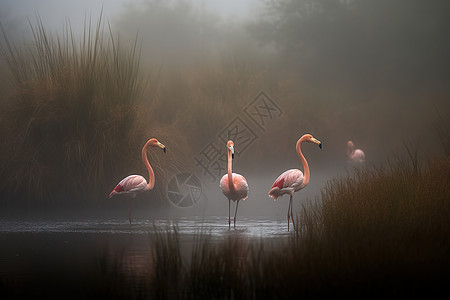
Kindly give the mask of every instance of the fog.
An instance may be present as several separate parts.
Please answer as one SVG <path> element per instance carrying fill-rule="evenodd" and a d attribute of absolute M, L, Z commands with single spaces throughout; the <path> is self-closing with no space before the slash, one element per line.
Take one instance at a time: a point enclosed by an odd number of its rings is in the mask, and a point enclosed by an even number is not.
<path fill-rule="evenodd" d="M 29 23 L 34 24 L 40 19 L 44 27 L 54 34 L 63 33 L 68 24 L 75 36 L 81 35 L 89 20 L 95 24 L 101 15 L 103 29 L 119 40 L 122 46 L 137 44 L 140 55 L 140 71 L 147 84 L 140 103 L 151 111 L 148 115 L 137 115 L 141 123 L 151 122 L 151 136 L 142 136 L 140 141 L 156 136 L 170 149 L 166 157 L 158 153 L 149 157 L 156 161 L 157 190 L 137 197 L 136 218 L 143 218 L 151 214 L 170 217 L 188 215 L 226 215 L 228 202 L 220 190 L 218 180 L 227 171 L 222 168 L 212 175 L 199 166 L 198 159 L 204 158 L 203 150 L 212 143 L 226 153 L 223 131 L 229 133 L 236 117 L 247 133 L 235 140 L 237 154 L 232 170 L 245 176 L 249 184 L 249 198 L 239 204 L 238 221 L 240 216 L 266 216 L 285 218 L 288 205 L 288 195 L 274 203 L 267 193 L 278 175 L 290 168 L 304 169 L 295 151 L 295 143 L 305 133 L 311 133 L 324 144 L 322 150 L 312 144 L 304 144 L 302 148 L 311 169 L 310 185 L 294 195 L 294 210 L 300 210 L 301 203 L 318 199 L 328 180 L 351 173 L 354 166 L 347 163 L 346 144 L 349 139 L 366 152 L 366 167 L 386 165 L 386 158 L 395 159 L 407 156 L 407 149 L 417 149 L 420 160 L 448 155 L 448 136 L 450 105 L 450 41 L 448 37 L 450 6 L 448 1 L 354 1 L 350 0 L 302 1 L 172 1 L 66 1 L 56 0 L 34 1 L 29 0 L 11 1 L 0 0 L 1 24 L 9 40 L 19 45 L 32 39 Z M 167 197 L 168 181 L 181 172 L 193 174 L 201 181 L 202 197 L 195 205 L 182 208 L 162 199 L 155 208 L 148 198 Z M 91 201 L 100 209 L 125 201 L 117 214 L 125 216 L 128 202 L 124 197 L 110 202 L 105 192 L 103 198 Z M 258 116 L 254 114 L 262 90 L 276 109 Z M 114 172 L 100 189 L 111 190 L 115 182 L 129 174 L 122 167 Z M 3 98 L 15 89 L 2 80 L 1 91 Z M 130 167 L 130 172 L 147 176 L 144 167 Z M 126 153 L 139 163 L 139 149 L 132 153 Z M 6 66 L 2 66 L 1 79 L 7 78 Z M 109 212 L 93 212 L 94 216 L 107 216 Z M 120 143 L 129 143 L 126 138 L 120 136 Z M 4 193 L 11 195 L 7 187 L 2 187 Z"/>

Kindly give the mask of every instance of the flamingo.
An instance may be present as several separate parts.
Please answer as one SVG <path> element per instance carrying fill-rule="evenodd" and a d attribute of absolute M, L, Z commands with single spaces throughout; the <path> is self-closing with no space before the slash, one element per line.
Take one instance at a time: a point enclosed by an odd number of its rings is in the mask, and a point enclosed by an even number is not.
<path fill-rule="evenodd" d="M 302 189 L 309 183 L 310 177 L 310 172 L 308 164 L 301 150 L 301 142 L 311 142 L 317 144 L 322 149 L 322 143 L 318 140 L 314 138 L 311 134 L 305 134 L 296 142 L 296 150 L 298 154 L 303 165 L 305 174 L 303 174 L 300 170 L 296 169 L 291 169 L 286 171 L 279 176 L 275 181 L 273 185 L 268 194 L 268 196 L 273 198 L 275 202 L 281 195 L 288 194 L 290 195 L 290 199 L 287 216 L 288 220 L 288 232 L 289 230 L 289 222 L 291 218 L 295 231 L 295 225 L 293 217 L 292 209 L 293 193 L 298 191 Z"/>
<path fill-rule="evenodd" d="M 132 223 L 131 219 L 132 207 L 133 200 L 138 192 L 139 193 L 147 191 L 152 190 L 155 184 L 155 179 L 153 170 L 148 160 L 147 155 L 147 150 L 150 146 L 162 148 L 165 153 L 167 148 L 162 144 L 155 138 L 150 138 L 142 148 L 142 160 L 148 171 L 149 175 L 149 179 L 148 184 L 144 177 L 140 175 L 130 175 L 120 181 L 112 191 L 109 195 L 109 198 L 113 197 L 116 194 L 121 194 L 126 195 L 131 197 L 131 200 L 129 214 L 129 220 L 130 224 Z"/>
<path fill-rule="evenodd" d="M 365 162 L 365 153 L 360 149 L 354 149 L 355 147 L 353 142 L 352 141 L 348 141 L 347 144 L 347 153 L 350 162 L 358 164 L 361 164 Z"/>
<path fill-rule="evenodd" d="M 245 178 L 241 174 L 232 173 L 232 160 L 234 157 L 234 142 L 230 140 L 227 142 L 228 164 L 228 173 L 223 176 L 220 181 L 220 187 L 224 195 L 228 198 L 229 202 L 229 231 L 231 226 L 230 213 L 230 206 L 231 201 L 237 201 L 234 219 L 234 229 L 236 222 L 236 217 L 239 201 L 247 199 L 249 190 L 247 182 Z"/>

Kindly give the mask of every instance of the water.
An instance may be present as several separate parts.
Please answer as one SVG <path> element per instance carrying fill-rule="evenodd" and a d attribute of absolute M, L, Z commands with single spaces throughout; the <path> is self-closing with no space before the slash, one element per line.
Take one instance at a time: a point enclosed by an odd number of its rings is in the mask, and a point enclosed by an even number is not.
<path fill-rule="evenodd" d="M 45 282 L 54 281 L 56 277 L 65 283 L 78 281 L 96 274 L 96 270 L 102 270 L 99 265 L 105 260 L 108 266 L 113 266 L 123 272 L 130 278 L 149 278 L 152 267 L 152 244 L 157 230 L 177 232 L 183 259 L 189 260 L 195 242 L 201 234 L 208 236 L 208 243 L 218 243 L 228 238 L 238 239 L 241 245 L 247 245 L 253 242 L 261 241 L 275 243 L 286 238 L 290 235 L 287 231 L 287 219 L 242 218 L 237 220 L 236 229 L 228 229 L 228 217 L 182 217 L 175 220 L 153 220 L 137 219 L 130 225 L 127 219 L 90 220 L 62 220 L 58 221 L 40 220 L 0 220 L 0 289 L 5 286 L 10 286 L 10 282 L 16 283 L 20 288 L 40 279 Z"/>
<path fill-rule="evenodd" d="M 228 219 L 224 217 L 213 217 L 208 218 L 196 217 L 182 217 L 175 220 L 133 220 L 133 224 L 129 224 L 128 220 L 118 220 L 114 219 L 104 220 L 83 220 L 61 221 L 0 221 L 0 234 L 11 233 L 33 233 L 37 234 L 60 233 L 110 234 L 119 234 L 148 235 L 159 229 L 173 231 L 175 226 L 179 234 L 188 236 L 203 233 L 207 233 L 212 237 L 220 238 L 225 234 L 229 234 L 233 232 L 238 232 L 250 238 L 266 238 L 287 236 L 287 220 L 271 220 L 260 218 L 238 218 L 236 224 L 236 229 L 233 229 L 233 222 L 231 219 L 231 231 L 228 230 Z"/>

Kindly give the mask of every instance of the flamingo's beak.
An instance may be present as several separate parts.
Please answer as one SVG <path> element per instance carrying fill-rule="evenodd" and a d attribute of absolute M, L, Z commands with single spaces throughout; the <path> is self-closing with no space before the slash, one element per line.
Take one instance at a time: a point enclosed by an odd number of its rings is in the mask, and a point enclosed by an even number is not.
<path fill-rule="evenodd" d="M 234 147 L 232 146 L 230 146 L 230 150 L 232 155 L 232 159 L 234 159 Z"/>
<path fill-rule="evenodd" d="M 158 146 L 163 149 L 164 153 L 166 153 L 166 148 L 162 143 L 158 142 L 157 145 Z"/>
<path fill-rule="evenodd" d="M 314 138 L 312 138 L 311 141 L 319 146 L 320 149 L 322 149 L 322 143 L 318 140 Z"/>

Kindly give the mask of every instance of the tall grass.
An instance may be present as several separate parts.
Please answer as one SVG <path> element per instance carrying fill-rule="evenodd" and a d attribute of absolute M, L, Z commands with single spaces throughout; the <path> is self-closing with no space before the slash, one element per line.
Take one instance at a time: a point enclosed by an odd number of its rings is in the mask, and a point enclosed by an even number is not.
<path fill-rule="evenodd" d="M 369 171 L 356 169 L 353 177 L 336 179 L 330 182 L 322 194 L 322 212 L 324 216 L 323 230 L 328 240 L 353 239 L 362 243 L 369 242 L 377 244 L 380 242 L 399 237 L 406 243 L 422 239 L 433 238 L 429 234 L 437 234 L 436 238 L 442 238 L 441 231 L 429 231 L 435 223 L 442 224 L 447 223 L 446 218 L 450 215 L 448 197 L 445 193 L 449 187 L 448 160 L 440 161 L 430 161 L 427 168 L 420 168 L 416 160 L 409 163 L 404 161 L 389 164 L 387 168 L 375 168 Z M 340 234 L 344 234 L 343 238 Z"/>
<path fill-rule="evenodd" d="M 37 25 L 30 24 L 33 37 L 32 45 L 19 47 L 9 42 L 6 36 L 0 50 L 9 67 L 13 92 L 2 99 L 2 139 L 7 142 L 2 152 L 1 165 L 2 189 L 17 202 L 21 198 L 30 205 L 40 204 L 44 206 L 68 199 L 81 201 L 83 197 L 95 197 L 104 193 L 112 186 L 111 174 L 122 172 L 137 164 L 140 149 L 148 136 L 140 136 L 142 129 L 138 128 L 137 117 L 140 103 L 146 82 L 139 70 L 140 53 L 136 42 L 130 47 L 124 47 L 111 31 L 106 31 L 101 16 L 96 24 L 86 19 L 84 31 L 80 37 L 75 37 L 68 23 L 62 34 L 52 34 L 45 29 L 41 20 L 37 18 Z M 149 121 L 144 125 L 149 128 Z"/>
<path fill-rule="evenodd" d="M 448 158 L 430 161 L 420 166 L 416 152 L 409 151 L 409 160 L 400 159 L 389 162 L 387 166 L 361 169 L 356 169 L 346 177 L 335 178 L 323 189 L 320 205 L 312 204 L 304 210 L 300 217 L 301 226 L 298 230 L 297 234 L 304 247 L 310 247 L 314 253 L 309 261 L 316 261 L 319 270 L 325 267 L 334 278 L 328 279 L 350 289 L 359 284 L 373 292 L 391 289 L 398 292 L 413 293 L 417 291 L 425 292 L 428 286 L 439 287 L 448 278 L 450 245 L 448 239 L 450 232 L 450 200 L 448 196 L 450 189 L 450 162 Z"/>
<path fill-rule="evenodd" d="M 182 288 L 181 281 L 183 269 L 183 264 L 182 260 L 180 242 L 177 227 L 173 225 L 173 231 L 168 228 L 160 230 L 154 226 L 154 235 L 152 235 L 152 243 L 154 246 L 152 252 L 153 270 L 153 274 L 150 286 L 151 295 L 155 298 L 172 297 L 177 293 L 179 288 Z"/>

